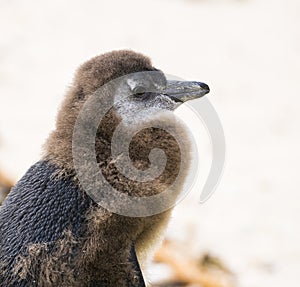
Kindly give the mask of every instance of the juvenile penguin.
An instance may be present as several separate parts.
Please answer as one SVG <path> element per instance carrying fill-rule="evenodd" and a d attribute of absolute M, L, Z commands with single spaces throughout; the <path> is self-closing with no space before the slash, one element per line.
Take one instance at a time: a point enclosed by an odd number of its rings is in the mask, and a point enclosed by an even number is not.
<path fill-rule="evenodd" d="M 90 183 L 94 180 L 90 171 L 89 163 L 80 165 L 79 173 L 74 160 L 74 142 L 75 127 L 87 102 L 91 99 L 97 100 L 97 91 L 113 80 L 119 79 L 105 95 L 105 103 L 111 107 L 95 127 L 93 121 L 94 114 L 87 113 L 87 118 L 82 121 L 79 136 L 84 144 L 88 131 L 95 128 L 95 139 L 92 143 L 98 169 L 110 186 L 126 199 L 122 202 L 125 207 L 130 203 L 130 198 L 149 198 L 160 195 L 171 186 L 171 195 L 166 197 L 166 201 L 174 202 L 181 191 L 189 164 L 189 140 L 185 126 L 178 122 L 172 112 L 185 101 L 201 97 L 210 91 L 206 84 L 195 82 L 168 81 L 163 73 L 153 67 L 150 59 L 141 54 L 125 50 L 108 53 L 98 56 L 83 64 L 77 71 L 73 84 L 68 91 L 57 118 L 56 128 L 47 139 L 42 159 L 32 166 L 12 190 L 0 209 L 0 287 L 74 286 L 87 287 L 141 287 L 145 285 L 140 266 L 166 226 L 170 215 L 170 211 L 164 201 L 154 201 L 149 204 L 137 203 L 132 209 L 132 216 L 116 211 L 114 198 L 105 206 L 97 201 L 97 196 L 101 199 L 110 189 L 100 182 L 100 193 L 93 197 L 81 180 L 81 173 L 91 176 Z M 151 151 L 156 148 L 163 151 L 166 159 L 164 170 L 149 180 L 138 180 L 126 174 L 118 169 L 118 163 L 126 156 L 121 152 L 114 154 L 112 150 L 112 143 L 115 131 L 122 122 L 122 135 L 133 134 L 128 150 L 131 165 L 138 171 L 147 171 L 152 165 Z M 76 150 L 76 157 L 85 158 L 87 151 L 84 146 Z M 161 209 L 156 206 L 162 205 Z"/>

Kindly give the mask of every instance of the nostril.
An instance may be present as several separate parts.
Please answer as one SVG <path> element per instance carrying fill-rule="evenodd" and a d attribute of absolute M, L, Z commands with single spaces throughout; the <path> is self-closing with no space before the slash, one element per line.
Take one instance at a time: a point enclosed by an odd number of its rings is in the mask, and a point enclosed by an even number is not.
<path fill-rule="evenodd" d="M 208 85 L 204 83 L 200 82 L 198 82 L 198 85 L 203 89 L 207 91 L 210 91 L 210 89 Z"/>

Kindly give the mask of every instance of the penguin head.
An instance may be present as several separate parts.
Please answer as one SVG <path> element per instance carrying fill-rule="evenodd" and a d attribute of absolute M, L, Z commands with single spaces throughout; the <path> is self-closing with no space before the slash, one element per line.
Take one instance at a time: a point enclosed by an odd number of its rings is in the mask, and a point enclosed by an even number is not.
<path fill-rule="evenodd" d="M 56 122 L 56 128 L 49 137 L 45 145 L 44 158 L 50 159 L 58 165 L 67 170 L 73 170 L 72 148 L 74 128 L 84 107 L 95 94 L 109 83 L 116 81 L 117 85 L 107 94 L 106 103 L 111 109 L 100 122 L 94 121 L 95 113 L 88 113 L 84 125 L 97 125 L 97 144 L 102 145 L 98 148 L 105 157 L 109 154 L 109 150 L 105 143 L 110 141 L 116 128 L 121 121 L 129 129 L 134 128 L 138 129 L 144 122 L 158 121 L 165 125 L 173 125 L 176 116 L 171 112 L 188 100 L 199 98 L 210 91 L 206 84 L 198 82 L 169 80 L 163 72 L 155 68 L 148 57 L 136 52 L 125 50 L 108 52 L 93 58 L 80 66 L 75 75 L 74 81 L 68 91 L 59 111 Z M 93 108 L 94 112 L 99 113 L 97 109 Z M 107 154 L 103 151 L 107 150 Z"/>
<path fill-rule="evenodd" d="M 162 111 L 173 111 L 184 102 L 201 97 L 209 92 L 209 87 L 204 83 L 192 81 L 182 81 L 168 80 L 163 72 L 153 67 L 149 58 L 139 53 L 122 49 L 121 51 L 114 51 L 91 59 L 80 67 L 75 78 L 76 94 L 75 100 L 81 100 L 86 101 L 86 99 L 104 85 L 110 82 L 115 82 L 114 90 L 110 95 L 112 103 L 117 114 L 124 123 L 131 123 L 149 118 Z"/>

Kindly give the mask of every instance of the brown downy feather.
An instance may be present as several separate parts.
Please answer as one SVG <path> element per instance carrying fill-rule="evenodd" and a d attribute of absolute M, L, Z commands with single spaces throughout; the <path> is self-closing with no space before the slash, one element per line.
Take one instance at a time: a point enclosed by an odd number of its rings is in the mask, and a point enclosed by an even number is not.
<path fill-rule="evenodd" d="M 189 141 L 184 127 L 177 121 L 175 117 L 168 114 L 152 120 L 153 124 L 159 124 L 161 128 L 151 128 L 145 129 L 136 134 L 130 145 L 129 152 L 133 165 L 142 170 L 149 168 L 149 152 L 154 148 L 161 148 L 167 156 L 167 164 L 163 173 L 158 177 L 150 182 L 142 183 L 130 180 L 118 171 L 115 164 L 116 159 L 111 157 L 110 146 L 111 138 L 116 127 L 121 120 L 113 108 L 102 121 L 98 129 L 96 144 L 96 151 L 98 163 L 101 171 L 110 185 L 119 191 L 130 195 L 141 196 L 150 196 L 164 191 L 179 175 L 179 168 L 185 170 L 178 183 L 174 188 L 173 196 L 169 199 L 174 202 L 182 188 L 184 178 L 188 171 L 189 155 Z M 152 216 L 141 218 L 134 218 L 113 214 L 99 206 L 91 209 L 86 216 L 88 220 L 88 230 L 86 235 L 79 244 L 81 251 L 76 263 L 79 274 L 82 282 L 88 282 L 93 278 L 103 278 L 108 277 L 115 282 L 116 286 L 121 286 L 126 275 L 123 266 L 119 266 L 121 262 L 125 262 L 129 256 L 130 241 L 134 241 L 137 249 L 139 259 L 144 261 L 151 248 L 160 238 L 162 232 L 165 228 L 170 216 L 170 210 Z M 56 130 L 52 132 L 45 146 L 44 159 L 49 161 L 60 167 L 61 177 L 72 175 L 77 180 L 73 164 L 72 149 L 72 139 L 74 126 L 81 108 L 89 96 L 104 84 L 118 77 L 134 72 L 155 70 L 147 57 L 131 51 L 115 51 L 94 58 L 82 65 L 77 72 L 73 86 L 69 90 L 58 115 Z M 176 139 L 163 129 L 167 127 L 173 130 L 176 135 Z M 179 138 L 184 144 L 185 150 L 180 149 L 177 141 Z M 52 265 L 51 270 L 56 269 Z"/>

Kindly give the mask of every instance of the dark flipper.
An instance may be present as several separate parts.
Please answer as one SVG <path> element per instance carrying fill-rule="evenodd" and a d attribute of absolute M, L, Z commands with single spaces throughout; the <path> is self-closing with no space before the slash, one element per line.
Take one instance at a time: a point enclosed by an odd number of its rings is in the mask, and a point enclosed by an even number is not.
<path fill-rule="evenodd" d="M 146 286 L 144 280 L 142 272 L 140 268 L 138 260 L 136 254 L 135 249 L 133 241 L 131 245 L 130 256 L 129 260 L 132 264 L 132 266 L 135 274 L 135 278 L 134 282 L 136 283 L 129 282 L 129 283 L 128 287 L 144 287 Z"/>

